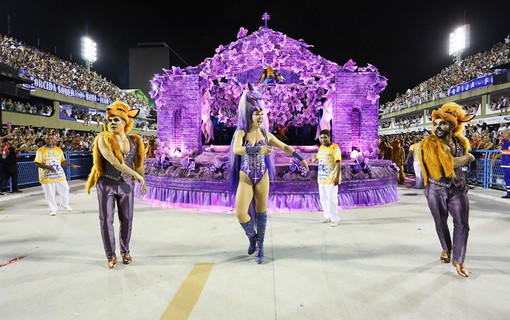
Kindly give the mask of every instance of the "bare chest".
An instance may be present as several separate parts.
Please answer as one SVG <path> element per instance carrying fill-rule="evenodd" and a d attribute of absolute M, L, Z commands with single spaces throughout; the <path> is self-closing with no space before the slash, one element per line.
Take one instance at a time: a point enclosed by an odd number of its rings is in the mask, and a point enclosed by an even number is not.
<path fill-rule="evenodd" d="M 120 149 L 123 154 L 128 154 L 131 148 L 130 142 L 128 138 L 126 137 L 124 138 L 120 138 L 122 139 L 117 138 L 117 141 L 119 145 Z"/>

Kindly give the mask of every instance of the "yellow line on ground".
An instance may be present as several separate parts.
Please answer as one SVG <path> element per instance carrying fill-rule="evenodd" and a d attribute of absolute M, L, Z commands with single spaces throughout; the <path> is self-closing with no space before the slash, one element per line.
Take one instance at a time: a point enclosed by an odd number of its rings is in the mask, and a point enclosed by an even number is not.
<path fill-rule="evenodd" d="M 204 286 L 213 267 L 213 264 L 209 263 L 200 263 L 195 265 L 177 292 L 164 313 L 161 318 L 161 320 L 184 320 L 188 318 L 201 293 Z"/>

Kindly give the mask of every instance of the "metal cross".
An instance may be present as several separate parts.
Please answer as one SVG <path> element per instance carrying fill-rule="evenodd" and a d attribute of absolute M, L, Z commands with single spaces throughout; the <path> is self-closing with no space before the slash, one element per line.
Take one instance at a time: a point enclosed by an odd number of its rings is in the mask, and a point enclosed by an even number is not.
<path fill-rule="evenodd" d="M 265 12 L 262 17 L 262 20 L 264 20 L 265 28 L 267 28 L 267 21 L 270 20 L 270 17 L 268 13 L 266 12 Z"/>

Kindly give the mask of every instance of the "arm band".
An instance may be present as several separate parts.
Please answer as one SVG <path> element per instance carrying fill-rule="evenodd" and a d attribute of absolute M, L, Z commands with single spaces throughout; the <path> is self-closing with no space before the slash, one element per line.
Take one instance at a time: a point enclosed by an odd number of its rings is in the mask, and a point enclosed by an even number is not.
<path fill-rule="evenodd" d="M 296 151 L 294 151 L 292 155 L 292 157 L 298 159 L 299 161 L 303 161 L 305 159 Z"/>
<path fill-rule="evenodd" d="M 246 149 L 246 153 L 249 155 L 253 155 L 259 153 L 260 153 L 260 147 L 258 146 L 247 146 Z"/>

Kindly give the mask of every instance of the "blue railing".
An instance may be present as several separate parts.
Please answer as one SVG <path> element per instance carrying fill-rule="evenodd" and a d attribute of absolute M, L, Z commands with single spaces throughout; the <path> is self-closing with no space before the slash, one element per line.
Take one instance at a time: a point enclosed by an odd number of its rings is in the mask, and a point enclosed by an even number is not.
<path fill-rule="evenodd" d="M 501 187 L 506 189 L 506 185 L 500 159 L 496 160 L 494 164 L 492 162 L 492 158 L 495 153 L 499 153 L 499 150 L 470 150 L 475 156 L 476 159 L 469 168 L 467 175 L 468 183 L 473 184 L 481 185 L 485 188 L 496 187 Z M 414 172 L 412 156 L 411 158 L 404 166 L 405 172 L 412 173 Z"/>
<path fill-rule="evenodd" d="M 66 174 L 67 180 L 87 177 L 91 170 L 93 162 L 91 152 L 71 152 L 69 151 L 64 153 L 67 162 L 80 165 L 80 168 L 63 167 Z M 20 153 L 19 155 L 17 164 L 18 168 L 18 185 L 19 187 L 39 184 L 38 167 L 34 165 L 35 153 Z M 12 191 L 12 182 L 10 178 L 6 184 L 6 188 Z"/>
<path fill-rule="evenodd" d="M 501 168 L 501 160 L 497 159 L 493 165 L 492 161 L 492 157 L 495 153 L 499 153 L 499 150 L 471 150 L 472 153 L 480 155 L 482 157 L 477 157 L 475 161 L 476 167 L 474 174 L 468 173 L 468 181 L 474 183 L 478 184 L 482 184 L 484 188 L 495 187 L 501 187 L 506 188 L 506 184 L 504 178 L 503 170 Z"/>
<path fill-rule="evenodd" d="M 500 150 L 472 150 L 471 152 L 478 155 L 474 163 L 470 168 L 468 172 L 468 183 L 483 185 L 484 188 L 495 187 L 499 187 L 506 188 L 503 171 L 501 168 L 501 160 L 499 159 L 493 164 L 491 159 L 494 153 L 498 153 Z M 68 180 L 87 177 L 91 170 L 93 161 L 91 152 L 64 152 L 66 161 L 75 164 L 80 165 L 80 168 L 74 169 L 70 167 L 64 167 L 65 173 Z M 18 162 L 18 186 L 36 185 L 39 183 L 38 174 L 38 168 L 34 165 L 33 161 L 35 157 L 35 153 L 24 153 L 19 155 Z M 406 172 L 412 172 L 412 158 L 406 166 Z M 10 178 L 6 185 L 7 188 L 12 191 L 12 186 Z"/>

